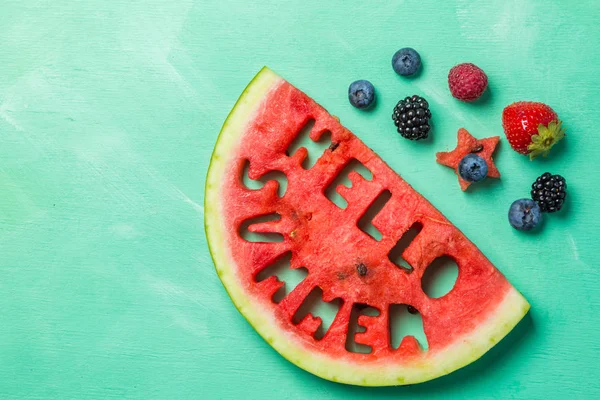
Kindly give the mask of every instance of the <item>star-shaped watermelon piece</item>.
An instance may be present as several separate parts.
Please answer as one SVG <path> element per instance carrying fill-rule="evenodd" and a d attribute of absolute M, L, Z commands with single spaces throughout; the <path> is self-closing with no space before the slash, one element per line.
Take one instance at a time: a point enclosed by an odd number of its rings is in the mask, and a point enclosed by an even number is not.
<path fill-rule="evenodd" d="M 500 178 L 500 173 L 494 163 L 492 156 L 499 141 L 499 136 L 497 136 L 481 139 L 477 139 L 470 134 L 465 128 L 458 129 L 458 138 L 457 147 L 453 150 L 449 152 L 440 152 L 436 153 L 436 162 L 454 169 L 459 181 L 462 190 L 464 191 L 473 183 L 462 179 L 458 171 L 458 166 L 460 162 L 467 154 L 472 153 L 476 154 L 485 160 L 488 166 L 488 177 L 496 178 Z"/>

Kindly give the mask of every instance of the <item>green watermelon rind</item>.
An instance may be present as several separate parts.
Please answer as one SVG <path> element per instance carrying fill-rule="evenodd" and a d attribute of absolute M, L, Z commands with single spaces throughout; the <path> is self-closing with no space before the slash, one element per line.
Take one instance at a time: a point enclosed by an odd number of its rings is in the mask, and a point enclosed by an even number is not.
<path fill-rule="evenodd" d="M 269 311 L 262 308 L 259 302 L 253 302 L 246 292 L 233 267 L 235 263 L 226 245 L 227 228 L 220 217 L 221 213 L 219 197 L 221 183 L 225 181 L 226 168 L 247 125 L 261 105 L 268 93 L 284 81 L 267 67 L 263 67 L 242 93 L 226 120 L 219 135 L 211 158 L 205 186 L 204 221 L 209 248 L 217 273 L 235 306 L 251 325 L 275 350 L 292 363 L 309 372 L 330 381 L 363 386 L 385 386 L 415 384 L 426 381 L 448 374 L 477 360 L 511 331 L 529 310 L 529 303 L 512 285 L 497 308 L 471 333 L 458 339 L 447 347 L 410 364 L 399 364 L 386 361 L 362 364 L 346 358 L 332 357 L 307 350 L 297 338 L 281 329 L 274 317 Z"/>

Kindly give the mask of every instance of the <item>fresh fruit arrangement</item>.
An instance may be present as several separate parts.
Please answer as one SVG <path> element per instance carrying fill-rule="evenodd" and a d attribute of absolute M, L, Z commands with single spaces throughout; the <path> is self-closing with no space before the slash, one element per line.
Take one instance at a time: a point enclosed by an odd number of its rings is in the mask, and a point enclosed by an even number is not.
<path fill-rule="evenodd" d="M 555 111 L 544 103 L 522 101 L 511 104 L 504 109 L 502 115 L 502 123 L 506 137 L 513 149 L 520 154 L 529 155 L 531 161 L 541 154 L 546 157 L 554 145 L 564 138 L 564 128 Z M 542 212 L 552 213 L 560 210 L 566 197 L 566 181 L 561 175 L 553 175 L 547 172 L 536 179 L 532 186 L 531 192 L 532 200 L 526 199 L 517 200 L 511 206 L 509 213 L 509 223 L 518 230 L 532 230 L 542 222 Z M 517 218 L 521 214 L 522 219 Z"/>
<path fill-rule="evenodd" d="M 404 385 L 422 382 L 447 374 L 476 360 L 505 336 L 529 310 L 529 304 L 471 241 L 359 139 L 305 94 L 265 67 L 246 88 L 224 124 L 211 159 L 206 184 L 205 207 L 205 226 L 210 249 L 218 275 L 237 308 L 263 338 L 289 361 L 314 374 L 333 381 L 364 386 Z M 449 257 L 459 266 L 460 272 L 451 290 L 441 297 L 431 297 L 423 290 L 423 276 L 440 257 Z M 397 305 L 406 305 L 410 313 L 421 316 L 427 345 L 423 345 L 412 336 L 404 336 L 398 348 L 393 348 L 390 330 L 391 310 Z M 317 142 L 329 131 L 332 145 L 326 148 L 310 169 L 302 165 L 308 153 L 304 147 L 290 154 L 287 149 L 305 125 L 312 120 L 314 124 L 309 137 Z M 355 171 L 347 174 L 353 185 L 332 187 L 349 203 L 343 209 L 326 196 L 329 187 L 351 163 L 358 163 L 371 173 L 367 179 Z M 289 269 L 306 269 L 307 275 L 292 291 L 276 296 L 284 286 L 272 266 L 289 259 Z M 302 310 L 314 298 L 339 307 L 331 325 L 325 329 L 322 319 Z M 249 179 L 257 180 L 274 170 L 285 174 L 287 186 L 284 196 L 279 195 L 277 181 L 271 180 L 258 190 L 248 189 L 241 178 L 246 170 Z M 381 236 L 378 241 L 358 226 L 357 222 L 384 193 L 385 204 L 369 219 Z M 257 233 L 273 233 L 281 236 L 281 241 L 249 240 L 240 234 L 244 229 Z M 391 253 L 413 230 L 416 234 L 401 250 L 402 266 L 392 259 Z M 348 340 L 371 348 L 369 354 L 348 350 Z M 376 310 L 376 315 L 362 313 L 366 306 Z M 410 98 L 412 105 L 420 101 Z"/>
<path fill-rule="evenodd" d="M 545 172 L 534 181 L 531 187 L 531 195 L 532 199 L 521 199 L 513 202 L 509 210 L 509 222 L 515 229 L 522 230 L 531 230 L 537 227 L 543 221 L 542 213 L 553 213 L 559 211 L 563 206 L 567 193 L 567 186 L 565 178 L 560 175 L 553 175 L 549 172 Z"/>
<path fill-rule="evenodd" d="M 351 132 L 312 99 L 265 67 L 246 88 L 223 126 L 212 157 L 206 182 L 205 225 L 210 250 L 220 279 L 240 312 L 269 344 L 291 362 L 316 375 L 337 382 L 368 386 L 399 385 L 423 382 L 449 373 L 476 360 L 510 331 L 528 311 L 529 304 L 479 250 L 460 231 Z M 543 103 L 519 101 L 506 107 L 502 114 L 502 126 L 512 149 L 533 159 L 540 155 L 547 156 L 551 148 L 564 137 L 564 129 L 555 111 Z M 436 153 L 436 161 L 455 170 L 462 191 L 486 179 L 501 177 L 492 157 L 500 136 L 477 139 L 461 127 L 455 150 Z M 546 172 L 531 185 L 531 197 L 514 200 L 508 211 L 508 223 L 517 230 L 530 231 L 541 225 L 545 213 L 554 213 L 562 209 L 568 192 L 565 178 Z M 402 137 L 416 142 L 430 137 L 432 110 L 423 96 L 413 95 L 399 100 L 392 112 L 393 123 Z M 484 94 L 488 85 L 487 73 L 471 62 L 455 65 L 448 73 L 450 95 L 463 102 L 474 102 Z M 430 296 L 424 286 L 424 277 L 436 260 L 446 257 L 456 262 L 460 271 L 451 289 L 441 296 Z M 402 305 L 410 315 L 421 317 L 426 344 L 412 336 L 403 337 L 398 348 L 392 345 L 391 320 L 392 308 Z M 421 70 L 422 60 L 416 49 L 405 47 L 392 56 L 392 69 L 401 76 L 415 78 Z M 352 106 L 363 110 L 374 106 L 377 97 L 374 86 L 365 79 L 350 83 L 347 98 Z M 307 168 L 308 149 L 288 149 L 306 125 L 313 124 L 309 136 L 313 141 L 332 140 L 313 165 Z M 317 300 L 338 307 L 330 327 L 311 313 L 310 305 Z M 269 180 L 258 190 L 245 186 L 242 174 L 252 180 L 262 180 L 274 170 L 287 179 L 285 194 L 279 195 L 279 181 Z M 292 289 L 287 288 L 277 272 L 285 260 L 289 269 L 306 271 L 305 277 Z M 270 235 L 258 241 L 244 235 L 243 231 Z M 336 204 L 329 195 L 336 191 L 347 205 Z M 364 228 L 365 219 L 380 234 L 378 238 Z M 369 352 L 355 352 L 348 342 L 364 346 Z M 345 173 L 352 184 L 348 186 L 336 184 Z M 368 174 L 348 170 L 359 164 Z M 395 259 L 397 251 L 404 261 Z M 266 240 L 274 235 L 281 240 Z"/>

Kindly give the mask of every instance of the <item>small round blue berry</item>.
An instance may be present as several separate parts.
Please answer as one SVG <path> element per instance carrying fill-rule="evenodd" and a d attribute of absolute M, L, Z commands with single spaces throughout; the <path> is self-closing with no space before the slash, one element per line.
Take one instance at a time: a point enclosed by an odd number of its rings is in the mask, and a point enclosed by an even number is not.
<path fill-rule="evenodd" d="M 488 172 L 488 168 L 487 164 L 484 159 L 477 155 L 473 154 L 467 154 L 460 162 L 458 168 L 461 178 L 469 182 L 478 182 L 482 180 L 486 177 Z"/>
<path fill-rule="evenodd" d="M 520 199 L 513 202 L 510 207 L 508 214 L 509 223 L 516 229 L 526 231 L 532 230 L 541 223 L 543 218 L 540 206 L 534 201 L 530 199 Z"/>
<path fill-rule="evenodd" d="M 369 81 L 365 80 L 358 80 L 350 84 L 348 91 L 348 97 L 351 104 L 355 107 L 361 109 L 367 108 L 372 105 L 375 99 L 375 90 L 373 85 Z"/>
<path fill-rule="evenodd" d="M 421 65 L 421 60 L 420 56 L 418 52 L 411 48 L 402 48 L 395 53 L 392 59 L 392 66 L 395 72 L 400 75 L 405 76 L 409 76 L 414 74 L 420 69 Z"/>

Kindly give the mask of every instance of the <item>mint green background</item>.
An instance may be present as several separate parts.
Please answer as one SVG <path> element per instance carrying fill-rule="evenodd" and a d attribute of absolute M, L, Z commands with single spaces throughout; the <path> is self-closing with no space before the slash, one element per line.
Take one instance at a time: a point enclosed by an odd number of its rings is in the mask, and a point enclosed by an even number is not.
<path fill-rule="evenodd" d="M 600 273 L 598 263 L 598 186 L 600 29 L 596 20 L 600 9 L 598 1 L 491 0 L 481 1 L 188 1 L 3 1 L 0 13 L 0 399 L 32 398 L 244 399 L 463 398 L 581 399 L 599 397 Z M 345 386 L 321 380 L 286 362 L 262 340 L 232 306 L 214 271 L 203 230 L 203 188 L 209 157 L 220 127 L 245 85 L 266 64 L 323 104 L 465 232 L 528 298 L 533 310 L 516 331 L 476 364 L 430 383 L 409 387 L 372 389 Z M 568 136 L 549 159 L 532 162 L 513 152 L 503 138 L 495 157 L 503 179 L 486 182 L 463 194 L 452 171 L 435 163 L 434 152 L 454 147 L 457 128 L 464 126 L 478 137 L 501 135 L 500 114 L 505 104 L 522 99 L 545 101 L 558 112 L 568 129 Z M 525 234 L 512 230 L 505 218 L 511 200 L 527 196 L 530 183 L 545 170 L 565 175 L 569 185 L 568 206 L 558 214 L 549 217 L 541 233 Z M 415 93 L 427 96 L 434 112 L 433 141 L 412 144 L 396 135 L 389 115 L 398 98 Z M 485 69 L 490 79 L 489 95 L 479 104 L 462 104 L 452 99 L 445 84 L 449 67 L 468 60 Z M 407 45 L 419 49 L 424 61 L 423 75 L 411 80 L 396 76 L 389 65 L 394 50 Z M 351 109 L 345 96 L 349 82 L 361 78 L 373 81 L 380 101 L 372 113 Z"/>

